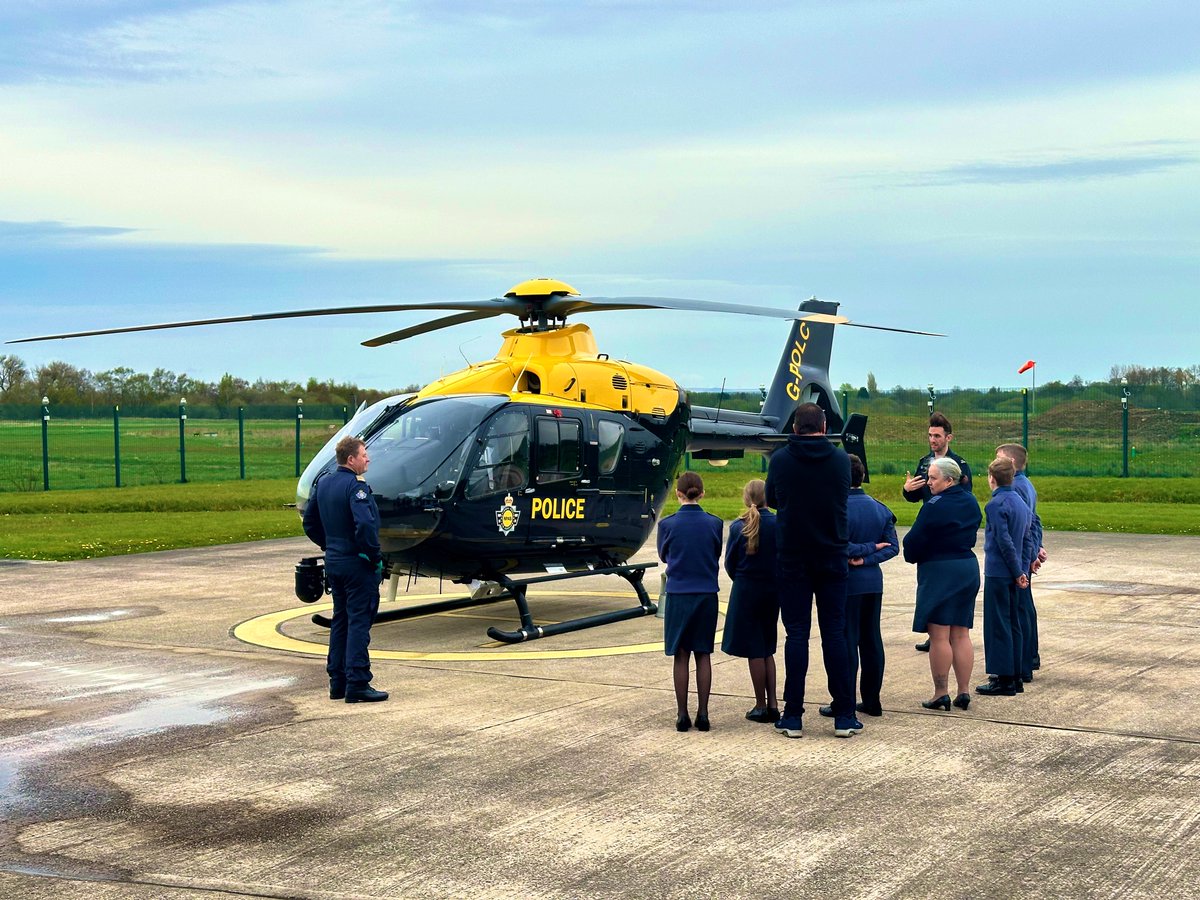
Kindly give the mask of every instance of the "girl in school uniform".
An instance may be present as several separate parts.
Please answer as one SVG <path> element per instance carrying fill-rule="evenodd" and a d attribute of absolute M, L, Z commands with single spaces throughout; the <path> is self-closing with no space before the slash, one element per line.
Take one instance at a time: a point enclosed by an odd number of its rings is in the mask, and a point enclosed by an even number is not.
<path fill-rule="evenodd" d="M 760 723 L 774 723 L 780 716 L 776 693 L 776 670 L 774 656 L 776 650 L 779 607 L 775 579 L 776 557 L 776 516 L 766 506 L 764 481 L 754 478 L 744 487 L 743 498 L 747 510 L 731 524 L 723 568 L 733 581 L 725 623 L 722 646 L 725 654 L 747 658 L 755 700 L 754 708 L 745 714 L 748 720 Z"/>
<path fill-rule="evenodd" d="M 666 567 L 667 597 L 664 627 L 664 654 L 673 657 L 674 685 L 677 703 L 677 731 L 684 732 L 693 726 L 687 707 L 690 657 L 695 656 L 698 708 L 695 724 L 699 731 L 709 731 L 708 703 L 711 686 L 711 655 L 713 651 L 717 618 L 718 569 L 722 544 L 723 524 L 721 519 L 704 511 L 698 503 L 704 494 L 702 478 L 694 472 L 683 472 L 676 481 L 676 494 L 681 505 L 679 511 L 658 523 L 657 552 Z"/>

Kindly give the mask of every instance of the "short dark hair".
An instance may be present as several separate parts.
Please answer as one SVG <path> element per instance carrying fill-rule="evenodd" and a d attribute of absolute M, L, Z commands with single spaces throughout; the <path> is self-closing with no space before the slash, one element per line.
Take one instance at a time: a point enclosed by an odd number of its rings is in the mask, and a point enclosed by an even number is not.
<path fill-rule="evenodd" d="M 826 424 L 825 412 L 817 403 L 807 402 L 802 404 L 797 409 L 793 421 L 793 431 L 799 435 L 808 435 L 819 434 L 824 431 Z"/>
<path fill-rule="evenodd" d="M 701 476 L 694 472 L 690 471 L 686 471 L 679 475 L 676 484 L 676 490 L 690 500 L 698 499 L 704 492 L 703 483 Z"/>
<path fill-rule="evenodd" d="M 347 435 L 338 441 L 335 450 L 336 460 L 339 465 L 344 465 L 352 456 L 356 456 L 365 445 L 365 443 L 361 438 L 354 435 Z"/>
<path fill-rule="evenodd" d="M 1016 443 L 1007 443 L 999 446 L 996 451 L 998 456 L 1004 456 L 1010 458 L 1014 463 L 1018 472 L 1022 471 L 1026 468 L 1027 462 L 1027 450 L 1023 445 Z"/>
<path fill-rule="evenodd" d="M 855 488 L 860 487 L 864 479 L 866 472 L 863 462 L 855 454 L 849 454 L 851 481 L 851 487 Z"/>
<path fill-rule="evenodd" d="M 952 427 L 950 422 L 946 416 L 939 412 L 935 412 L 929 416 L 929 427 L 939 427 L 943 429 L 946 434 L 952 434 Z"/>

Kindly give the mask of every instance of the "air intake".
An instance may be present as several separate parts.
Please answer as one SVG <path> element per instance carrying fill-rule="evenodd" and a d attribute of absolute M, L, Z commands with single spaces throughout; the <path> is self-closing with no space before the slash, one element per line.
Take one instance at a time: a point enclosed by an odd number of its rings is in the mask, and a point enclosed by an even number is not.
<path fill-rule="evenodd" d="M 628 380 L 622 375 L 613 375 L 611 380 L 613 389 L 620 391 L 624 391 L 628 389 Z"/>

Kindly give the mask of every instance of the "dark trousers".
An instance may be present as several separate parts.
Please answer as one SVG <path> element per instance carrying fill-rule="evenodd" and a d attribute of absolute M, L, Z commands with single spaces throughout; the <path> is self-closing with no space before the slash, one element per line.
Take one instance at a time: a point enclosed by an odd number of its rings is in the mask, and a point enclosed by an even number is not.
<path fill-rule="evenodd" d="M 813 602 L 815 598 L 822 643 L 822 653 L 835 717 L 854 717 L 854 692 L 845 632 L 846 581 L 845 562 L 841 561 L 840 572 L 836 566 L 823 567 L 820 563 L 780 567 L 777 583 L 782 621 L 786 631 L 785 650 L 786 679 L 784 689 L 784 716 L 802 717 L 806 677 L 809 659 L 809 643 Z"/>
<path fill-rule="evenodd" d="M 1010 577 L 984 576 L 984 643 L 986 672 L 997 676 L 1019 678 L 1024 646 L 1022 619 L 1016 582 Z"/>
<path fill-rule="evenodd" d="M 373 565 L 361 559 L 335 560 L 326 558 L 326 570 L 333 597 L 334 607 L 330 632 L 327 671 L 332 681 L 344 681 L 350 689 L 364 687 L 372 680 L 368 651 L 371 627 L 379 606 L 379 582 Z"/>
<path fill-rule="evenodd" d="M 1037 624 L 1037 615 L 1031 588 L 1018 589 L 1018 599 L 1022 619 L 1023 637 L 1023 647 L 1021 671 L 1024 677 L 1031 678 L 1034 663 L 1040 664 Z"/>
<path fill-rule="evenodd" d="M 845 610 L 847 644 L 850 661 L 850 681 L 852 691 L 861 666 L 860 696 L 864 707 L 870 710 L 877 710 L 881 707 L 880 695 L 884 671 L 885 655 L 880 623 L 881 615 L 882 593 L 847 595 Z"/>

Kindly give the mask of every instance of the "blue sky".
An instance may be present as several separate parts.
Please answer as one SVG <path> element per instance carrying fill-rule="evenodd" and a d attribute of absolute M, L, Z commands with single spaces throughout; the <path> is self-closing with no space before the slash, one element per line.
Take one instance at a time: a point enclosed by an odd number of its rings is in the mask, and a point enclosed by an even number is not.
<path fill-rule="evenodd" d="M 948 332 L 942 340 L 842 328 L 835 347 L 832 380 L 861 384 L 872 370 L 881 386 L 1021 384 L 1016 367 L 1037 358 L 1039 380 L 1106 377 L 1112 364 L 1200 364 L 1200 329 L 1194 309 L 1200 273 L 1200 11 L 1196 3 L 748 2 L 247 2 L 142 0 L 10 1 L 0 7 L 0 338 L 200 317 L 374 302 L 495 297 L 525 277 L 557 276 L 590 295 L 657 294 L 788 307 L 811 295 L 838 301 L 851 320 Z M 383 387 L 425 381 L 497 349 L 496 320 L 470 324 L 373 351 L 358 341 L 422 320 L 418 313 L 227 326 L 5 347 L 35 366 L 57 358 L 92 369 L 165 367 L 197 377 L 332 378 Z M 756 385 L 771 374 L 787 325 L 742 317 L 625 312 L 589 318 L 602 350 L 661 369 L 687 386 Z"/>

